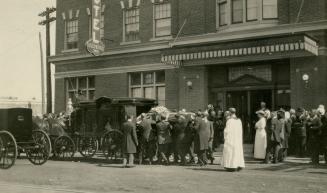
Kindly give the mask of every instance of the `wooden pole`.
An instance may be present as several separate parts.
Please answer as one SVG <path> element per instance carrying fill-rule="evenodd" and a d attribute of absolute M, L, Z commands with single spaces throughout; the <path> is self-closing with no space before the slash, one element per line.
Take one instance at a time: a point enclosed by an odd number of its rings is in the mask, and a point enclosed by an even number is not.
<path fill-rule="evenodd" d="M 41 32 L 39 32 L 39 37 L 40 49 L 41 65 L 41 92 L 42 104 L 41 102 L 42 110 L 42 115 L 45 114 L 45 103 L 44 86 L 44 60 L 43 56 L 42 43 Z"/>

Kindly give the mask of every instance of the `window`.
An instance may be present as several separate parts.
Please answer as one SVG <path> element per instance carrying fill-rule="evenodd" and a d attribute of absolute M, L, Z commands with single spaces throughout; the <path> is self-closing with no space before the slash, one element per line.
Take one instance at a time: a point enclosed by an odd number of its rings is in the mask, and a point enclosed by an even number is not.
<path fill-rule="evenodd" d="M 257 0 L 246 0 L 246 13 L 247 21 L 253 21 L 258 19 L 258 5 Z"/>
<path fill-rule="evenodd" d="M 159 37 L 172 35 L 171 34 L 171 4 L 168 2 L 164 2 L 166 3 L 154 4 L 154 19 L 155 37 Z"/>
<path fill-rule="evenodd" d="M 229 70 L 229 81 L 233 81 L 245 75 L 250 75 L 267 81 L 271 81 L 272 79 L 272 73 L 271 66 L 269 65 L 256 65 L 252 66 L 244 66 L 230 67 Z"/>
<path fill-rule="evenodd" d="M 271 19 L 276 18 L 278 17 L 277 0 L 263 0 L 262 4 L 263 4 L 262 10 L 263 14 L 263 18 L 266 19 Z"/>
<path fill-rule="evenodd" d="M 125 40 L 123 41 L 134 41 L 139 40 L 139 8 L 131 8 L 133 9 L 128 9 L 124 11 L 125 27 Z"/>
<path fill-rule="evenodd" d="M 232 23 L 242 23 L 243 21 L 243 0 L 232 0 Z"/>
<path fill-rule="evenodd" d="M 95 96 L 95 77 L 93 76 L 89 76 L 91 77 L 79 77 L 67 78 L 66 81 L 67 95 L 67 99 L 70 98 L 72 99 L 73 103 L 76 103 L 78 98 L 81 101 L 90 100 L 94 100 Z"/>
<path fill-rule="evenodd" d="M 218 4 L 219 14 L 219 26 L 222 26 L 227 25 L 226 9 L 227 7 L 227 1 L 223 1 L 225 2 L 222 2 Z"/>
<path fill-rule="evenodd" d="M 65 41 L 66 39 L 66 45 L 65 49 L 77 49 L 78 47 L 78 20 L 69 20 L 71 21 L 66 21 L 66 36 Z"/>
<path fill-rule="evenodd" d="M 130 97 L 142 97 L 146 98 L 155 99 L 158 101 L 159 105 L 165 105 L 165 72 L 163 71 L 157 71 L 155 72 L 149 72 L 131 73 L 129 77 L 130 77 L 130 86 L 129 84 L 130 90 Z"/>

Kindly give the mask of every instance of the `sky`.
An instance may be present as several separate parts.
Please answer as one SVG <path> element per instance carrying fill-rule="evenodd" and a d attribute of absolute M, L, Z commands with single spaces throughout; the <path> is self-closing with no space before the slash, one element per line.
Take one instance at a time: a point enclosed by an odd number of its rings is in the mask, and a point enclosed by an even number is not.
<path fill-rule="evenodd" d="M 41 99 L 41 62 L 40 55 L 39 32 L 41 32 L 43 45 L 42 49 L 45 56 L 45 26 L 39 26 L 38 22 L 44 19 L 37 15 L 48 7 L 55 7 L 56 0 L 9 0 L 7 1 L 1 1 L 2 5 L 0 9 L 0 90 L 0 97 L 17 97 L 22 100 L 28 100 L 32 98 Z M 51 25 L 51 52 L 54 53 L 55 39 L 55 21 Z"/>

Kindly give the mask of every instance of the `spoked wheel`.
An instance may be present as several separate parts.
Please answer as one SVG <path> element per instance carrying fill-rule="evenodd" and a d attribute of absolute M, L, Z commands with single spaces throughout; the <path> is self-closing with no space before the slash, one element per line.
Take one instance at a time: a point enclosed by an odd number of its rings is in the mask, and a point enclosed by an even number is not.
<path fill-rule="evenodd" d="M 0 168 L 3 169 L 8 169 L 14 165 L 17 158 L 17 144 L 15 139 L 12 134 L 6 131 L 0 131 Z"/>
<path fill-rule="evenodd" d="M 32 132 L 33 146 L 27 149 L 26 148 L 26 152 L 28 159 L 32 164 L 37 165 L 41 165 L 45 163 L 49 158 L 51 151 L 51 142 L 49 137 L 44 131 L 38 130 L 36 130 Z"/>
<path fill-rule="evenodd" d="M 105 134 L 104 134 L 103 138 L 102 151 L 106 159 L 111 160 L 116 160 L 120 158 L 122 158 L 122 143 L 123 135 L 120 131 L 114 130 L 115 131 L 111 131 Z"/>
<path fill-rule="evenodd" d="M 79 141 L 79 151 L 83 157 L 90 158 L 94 156 L 98 149 L 98 140 L 94 137 L 81 137 Z"/>
<path fill-rule="evenodd" d="M 60 158 L 71 158 L 74 156 L 75 152 L 75 144 L 73 140 L 68 136 L 61 136 L 57 138 L 56 138 L 54 142 L 54 153 L 55 157 Z"/>

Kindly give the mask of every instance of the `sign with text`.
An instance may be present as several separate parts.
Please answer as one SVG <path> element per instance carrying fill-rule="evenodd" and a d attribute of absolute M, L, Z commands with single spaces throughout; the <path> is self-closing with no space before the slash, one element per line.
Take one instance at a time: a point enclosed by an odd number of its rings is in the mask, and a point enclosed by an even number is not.
<path fill-rule="evenodd" d="M 97 56 L 101 55 L 104 52 L 105 46 L 101 39 L 100 31 L 101 31 L 100 27 L 101 17 L 101 0 L 92 0 L 92 38 L 86 42 L 86 47 L 88 51 L 89 52 L 94 55 Z"/>

